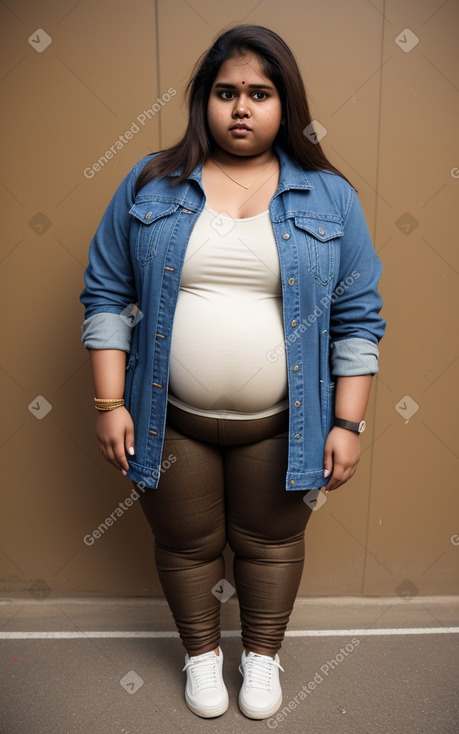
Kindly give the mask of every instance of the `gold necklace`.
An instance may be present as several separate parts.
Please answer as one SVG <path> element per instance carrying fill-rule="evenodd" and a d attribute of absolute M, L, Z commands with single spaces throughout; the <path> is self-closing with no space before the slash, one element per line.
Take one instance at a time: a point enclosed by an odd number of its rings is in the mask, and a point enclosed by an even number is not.
<path fill-rule="evenodd" d="M 235 179 L 226 171 L 224 169 L 214 158 L 211 159 L 221 170 L 225 175 L 235 183 L 240 186 L 247 190 L 257 181 L 268 168 L 271 164 L 274 159 L 274 154 L 269 162 L 264 168 L 248 186 L 240 182 Z"/>

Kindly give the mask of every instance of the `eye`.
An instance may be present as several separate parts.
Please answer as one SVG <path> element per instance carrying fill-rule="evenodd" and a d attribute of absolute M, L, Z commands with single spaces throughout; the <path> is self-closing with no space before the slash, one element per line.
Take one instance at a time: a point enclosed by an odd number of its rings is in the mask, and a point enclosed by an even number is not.
<path fill-rule="evenodd" d="M 234 94 L 235 93 L 230 90 L 224 90 L 218 93 L 218 97 L 224 100 L 229 100 L 234 98 Z"/>
<path fill-rule="evenodd" d="M 258 101 L 263 101 L 263 100 L 268 98 L 268 94 L 266 92 L 258 91 L 256 92 L 254 92 L 254 98 Z"/>

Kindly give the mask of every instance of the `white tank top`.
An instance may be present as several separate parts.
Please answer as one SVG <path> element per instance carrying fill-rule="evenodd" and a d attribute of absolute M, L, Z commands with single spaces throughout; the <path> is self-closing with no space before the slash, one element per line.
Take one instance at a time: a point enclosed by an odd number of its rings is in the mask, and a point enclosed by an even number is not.
<path fill-rule="evenodd" d="M 222 212 L 218 214 L 206 206 L 196 222 L 186 252 L 172 334 L 169 393 L 169 401 L 182 409 L 201 415 L 220 418 L 249 419 L 268 416 L 287 408 L 287 373 L 285 356 L 270 362 L 266 355 L 284 341 L 280 267 L 274 235 L 268 211 L 250 218 L 234 219 Z"/>

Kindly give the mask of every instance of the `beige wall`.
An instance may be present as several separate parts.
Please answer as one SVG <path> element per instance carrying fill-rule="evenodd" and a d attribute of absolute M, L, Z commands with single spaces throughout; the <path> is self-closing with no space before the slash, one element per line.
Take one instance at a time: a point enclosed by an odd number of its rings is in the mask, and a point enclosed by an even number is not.
<path fill-rule="evenodd" d="M 457 282 L 457 195 L 459 191 L 457 40 L 459 6 L 456 0 L 345 0 L 222 3 L 209 0 L 59 1 L 6 0 L 0 4 L 3 112 L 1 197 L 3 231 L 0 275 L 4 314 L 0 377 L 2 388 L 1 454 L 2 506 L 0 517 L 0 587 L 5 595 L 161 595 L 153 560 L 153 538 L 136 503 L 90 548 L 83 541 L 130 492 L 132 485 L 103 460 L 96 446 L 88 357 L 79 340 L 83 312 L 79 299 L 89 243 L 114 190 L 132 165 L 146 153 L 171 144 L 183 130 L 185 115 L 180 95 L 195 60 L 222 29 L 239 21 L 271 26 L 290 44 L 300 63 L 315 116 L 328 131 L 322 143 L 330 157 L 356 185 L 385 271 L 381 283 L 388 329 L 382 344 L 381 372 L 373 388 L 359 474 L 314 513 L 307 533 L 307 562 L 300 591 L 303 595 L 345 595 L 442 594 L 458 592 L 459 496 L 457 490 L 457 435 L 452 404 L 456 390 L 457 327 L 453 315 Z M 91 180 L 82 174 L 171 86 L 179 92 L 149 120 Z M 42 30 L 53 40 L 45 49 Z M 420 41 L 411 48 L 414 32 Z"/>

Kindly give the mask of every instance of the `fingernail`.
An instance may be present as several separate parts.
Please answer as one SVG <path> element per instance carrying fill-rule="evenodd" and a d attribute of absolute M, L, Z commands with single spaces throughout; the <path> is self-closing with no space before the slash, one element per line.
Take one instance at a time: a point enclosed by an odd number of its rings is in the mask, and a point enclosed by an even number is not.
<path fill-rule="evenodd" d="M 324 472 L 324 477 L 328 477 L 330 475 L 330 471 L 329 469 L 325 469 Z"/>
<path fill-rule="evenodd" d="M 121 471 L 124 476 L 126 476 L 127 473 L 126 470 L 122 469 Z"/>
<path fill-rule="evenodd" d="M 136 452 L 134 452 L 134 449 L 135 448 L 131 447 L 128 449 L 128 453 L 131 455 L 132 455 Z"/>

